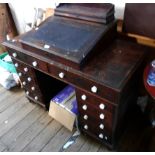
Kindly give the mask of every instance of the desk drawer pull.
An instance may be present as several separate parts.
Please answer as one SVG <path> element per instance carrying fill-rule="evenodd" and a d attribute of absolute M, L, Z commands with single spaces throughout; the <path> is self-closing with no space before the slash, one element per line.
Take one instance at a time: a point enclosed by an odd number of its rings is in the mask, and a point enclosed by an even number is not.
<path fill-rule="evenodd" d="M 84 105 L 82 106 L 83 110 L 87 110 L 87 105 Z"/>
<path fill-rule="evenodd" d="M 81 99 L 85 101 L 87 98 L 87 97 L 84 93 L 81 97 Z"/>
<path fill-rule="evenodd" d="M 99 106 L 100 109 L 104 110 L 105 108 L 105 106 L 102 102 Z"/>
<path fill-rule="evenodd" d="M 91 88 L 91 92 L 96 93 L 97 93 L 97 88 L 98 87 L 94 86 L 92 87 Z"/>
<path fill-rule="evenodd" d="M 62 71 L 61 73 L 60 71 L 59 76 L 62 80 L 63 79 L 65 75 Z"/>
<path fill-rule="evenodd" d="M 35 67 L 38 65 L 36 61 L 32 62 L 32 65 Z"/>
<path fill-rule="evenodd" d="M 84 125 L 84 129 L 88 130 L 88 125 Z"/>
<path fill-rule="evenodd" d="M 29 95 L 29 91 L 26 91 L 26 95 Z"/>
<path fill-rule="evenodd" d="M 12 53 L 13 57 L 17 58 L 15 57 L 17 57 L 17 53 L 13 53 L 13 55 Z"/>
<path fill-rule="evenodd" d="M 18 63 L 15 63 L 15 67 L 17 68 L 19 66 Z"/>
<path fill-rule="evenodd" d="M 36 97 L 33 99 L 38 100 L 38 96 L 34 96 Z"/>
<path fill-rule="evenodd" d="M 26 84 L 25 80 L 22 84 L 25 86 Z"/>
<path fill-rule="evenodd" d="M 100 116 L 100 119 L 104 119 L 105 115 L 104 117 L 104 114 L 100 114 L 99 118 Z"/>
<path fill-rule="evenodd" d="M 19 77 L 23 76 L 22 75 L 22 73 L 18 73 Z"/>
<path fill-rule="evenodd" d="M 26 66 L 24 69 L 25 72 L 28 72 L 28 68 Z"/>
<path fill-rule="evenodd" d="M 102 124 L 100 124 L 99 127 L 100 129 L 104 129 L 104 125 Z"/>
<path fill-rule="evenodd" d="M 84 115 L 83 119 L 84 118 L 86 121 L 88 119 L 88 115 Z"/>
<path fill-rule="evenodd" d="M 99 134 L 99 138 L 103 139 L 103 134 Z"/>
<path fill-rule="evenodd" d="M 35 89 L 34 85 L 32 88 L 31 86 L 31 90 L 34 91 Z"/>
<path fill-rule="evenodd" d="M 31 77 L 29 77 L 26 79 L 30 82 L 32 80 Z"/>

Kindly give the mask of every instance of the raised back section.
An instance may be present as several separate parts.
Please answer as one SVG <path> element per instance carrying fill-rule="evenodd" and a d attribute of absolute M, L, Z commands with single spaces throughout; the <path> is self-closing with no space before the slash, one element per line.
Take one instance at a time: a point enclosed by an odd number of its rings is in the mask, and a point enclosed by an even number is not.
<path fill-rule="evenodd" d="M 155 4 L 149 3 L 151 4 L 143 3 L 127 3 L 125 7 L 124 19 L 123 26 L 123 32 L 128 33 L 136 34 L 139 35 L 155 39 L 155 19 L 154 21 L 155 13 Z"/>

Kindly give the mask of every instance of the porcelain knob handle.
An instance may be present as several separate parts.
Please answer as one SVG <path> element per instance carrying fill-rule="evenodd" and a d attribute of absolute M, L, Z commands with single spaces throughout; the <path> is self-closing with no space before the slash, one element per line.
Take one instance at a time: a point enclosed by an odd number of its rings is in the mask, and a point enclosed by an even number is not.
<path fill-rule="evenodd" d="M 29 91 L 28 92 L 27 90 L 26 95 L 29 95 Z"/>
<path fill-rule="evenodd" d="M 25 85 L 26 85 L 26 84 L 25 80 L 22 84 Z"/>
<path fill-rule="evenodd" d="M 100 114 L 100 119 L 104 119 L 105 115 L 104 117 L 104 114 Z"/>
<path fill-rule="evenodd" d="M 33 64 L 32 65 L 35 67 L 37 66 L 37 62 L 35 61 L 31 63 Z"/>
<path fill-rule="evenodd" d="M 87 105 L 84 105 L 82 106 L 83 110 L 87 110 Z"/>
<path fill-rule="evenodd" d="M 26 79 L 30 82 L 32 80 L 31 77 L 29 77 Z"/>
<path fill-rule="evenodd" d="M 91 86 L 91 90 L 93 93 L 97 93 L 97 88 L 98 87 L 94 86 L 92 88 Z"/>
<path fill-rule="evenodd" d="M 13 57 L 17 57 L 17 53 L 13 53 L 13 55 L 12 53 Z"/>
<path fill-rule="evenodd" d="M 87 97 L 84 93 L 81 97 L 81 99 L 85 101 L 87 98 Z"/>
<path fill-rule="evenodd" d="M 35 89 L 34 85 L 32 88 L 31 86 L 31 90 L 34 91 Z"/>
<path fill-rule="evenodd" d="M 36 95 L 34 99 L 37 100 L 38 100 L 38 97 Z"/>
<path fill-rule="evenodd" d="M 88 130 L 88 125 L 84 125 L 84 129 Z"/>
<path fill-rule="evenodd" d="M 59 76 L 62 80 L 63 79 L 65 75 L 62 71 L 61 73 L 60 71 Z"/>
<path fill-rule="evenodd" d="M 19 66 L 18 63 L 15 63 L 15 67 L 17 68 Z"/>
<path fill-rule="evenodd" d="M 28 68 L 26 66 L 24 69 L 25 72 L 28 72 Z"/>
<path fill-rule="evenodd" d="M 99 106 L 99 108 L 103 110 L 104 108 L 105 110 L 105 106 L 102 102 Z"/>
<path fill-rule="evenodd" d="M 99 134 L 99 138 L 103 139 L 103 134 Z"/>
<path fill-rule="evenodd" d="M 104 129 L 104 125 L 102 124 L 100 124 L 99 127 L 100 129 Z"/>
<path fill-rule="evenodd" d="M 86 121 L 88 119 L 88 115 L 84 115 L 83 119 L 84 118 Z"/>

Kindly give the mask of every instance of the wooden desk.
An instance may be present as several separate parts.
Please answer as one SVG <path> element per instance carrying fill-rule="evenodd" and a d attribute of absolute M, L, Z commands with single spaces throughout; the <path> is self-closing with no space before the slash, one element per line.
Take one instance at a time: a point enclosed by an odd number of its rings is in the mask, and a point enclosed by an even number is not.
<path fill-rule="evenodd" d="M 144 56 L 145 47 L 142 46 L 135 43 L 119 39 L 116 38 L 105 50 L 100 52 L 94 57 L 81 69 L 74 69 L 46 57 L 36 53 L 32 53 L 31 51 L 24 50 L 21 45 L 18 41 L 12 42 L 5 42 L 4 44 L 7 48 L 11 57 L 16 67 L 24 87 L 26 95 L 29 100 L 40 104 L 48 109 L 50 100 L 54 94 L 63 87 L 64 87 L 65 83 L 75 86 L 78 104 L 79 114 L 78 120 L 81 131 L 91 136 L 105 144 L 111 148 L 116 144 L 122 131 L 123 131 L 125 119 L 125 114 L 127 110 L 135 103 L 137 96 L 138 81 L 140 77 L 141 70 L 140 69 Z"/>

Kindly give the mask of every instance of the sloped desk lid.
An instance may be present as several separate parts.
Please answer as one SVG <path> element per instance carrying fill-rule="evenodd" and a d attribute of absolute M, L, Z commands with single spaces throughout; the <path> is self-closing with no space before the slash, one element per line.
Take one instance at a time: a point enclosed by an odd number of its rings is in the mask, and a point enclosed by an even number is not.
<path fill-rule="evenodd" d="M 52 55 L 54 60 L 55 58 L 58 62 L 60 60 L 62 63 L 69 64 L 71 63 L 71 67 L 73 64 L 78 68 L 97 43 L 112 26 L 114 23 L 109 24 L 107 25 L 95 23 L 86 22 L 86 21 L 77 20 L 54 16 L 49 19 L 40 26 L 38 30 L 33 30 L 21 36 L 19 39 L 24 49 L 33 51 L 38 52 L 42 55 L 46 54 L 47 55 Z M 44 48 L 46 44 L 50 47 L 48 48 Z"/>

